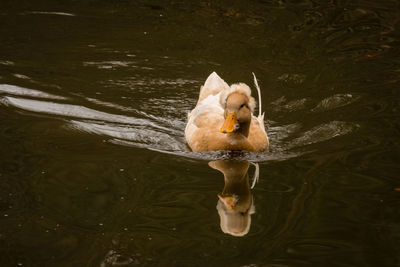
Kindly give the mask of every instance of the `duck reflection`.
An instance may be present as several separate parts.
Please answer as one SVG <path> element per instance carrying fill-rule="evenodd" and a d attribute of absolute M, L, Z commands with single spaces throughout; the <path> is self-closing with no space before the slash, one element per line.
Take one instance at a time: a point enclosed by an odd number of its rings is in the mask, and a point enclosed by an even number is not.
<path fill-rule="evenodd" d="M 249 231 L 251 223 L 251 216 L 255 211 L 255 207 L 250 185 L 248 171 L 251 164 L 247 161 L 225 160 L 218 160 L 216 161 L 209 162 L 209 166 L 223 173 L 224 177 L 225 185 L 222 191 L 218 196 L 217 210 L 220 217 L 220 227 L 223 232 L 235 236 L 245 236 Z M 256 165 L 256 173 L 254 179 L 253 186 L 258 177 L 258 165 Z"/>

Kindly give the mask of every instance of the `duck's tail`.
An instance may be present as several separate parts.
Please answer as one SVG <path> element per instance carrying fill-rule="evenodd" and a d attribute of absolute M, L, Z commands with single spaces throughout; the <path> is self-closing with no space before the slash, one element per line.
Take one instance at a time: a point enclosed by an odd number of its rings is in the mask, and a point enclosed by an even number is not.
<path fill-rule="evenodd" d="M 258 120 L 261 125 L 264 126 L 263 128 L 265 132 L 264 120 L 264 116 L 265 112 L 262 112 L 262 106 L 261 95 L 261 91 L 257 81 L 257 79 L 254 73 L 255 72 L 252 72 L 254 80 L 254 83 L 258 93 L 258 97 L 259 111 Z"/>
<path fill-rule="evenodd" d="M 259 111 L 259 116 L 258 116 L 259 118 L 262 114 L 262 108 L 261 93 L 260 88 L 258 84 L 257 79 L 254 73 L 253 71 L 253 73 L 254 83 L 258 93 L 258 97 Z"/>

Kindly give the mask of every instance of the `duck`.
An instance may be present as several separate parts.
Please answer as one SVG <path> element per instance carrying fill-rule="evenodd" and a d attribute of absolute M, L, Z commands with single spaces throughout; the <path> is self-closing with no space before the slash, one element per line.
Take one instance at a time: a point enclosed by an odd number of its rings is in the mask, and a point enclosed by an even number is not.
<path fill-rule="evenodd" d="M 264 124 L 264 114 L 261 114 L 261 108 L 260 106 L 258 118 L 253 114 L 256 104 L 254 97 L 252 97 L 250 87 L 244 83 L 235 83 L 230 86 L 215 72 L 209 75 L 204 84 L 200 89 L 199 97 L 195 108 L 188 113 L 188 119 L 185 130 L 185 137 L 188 147 L 194 152 L 200 152 L 226 150 L 231 151 L 240 151 L 261 152 L 267 149 L 269 145 L 269 141 Z M 261 105 L 261 97 L 259 88 L 253 72 L 256 87 L 258 91 L 259 99 Z"/>

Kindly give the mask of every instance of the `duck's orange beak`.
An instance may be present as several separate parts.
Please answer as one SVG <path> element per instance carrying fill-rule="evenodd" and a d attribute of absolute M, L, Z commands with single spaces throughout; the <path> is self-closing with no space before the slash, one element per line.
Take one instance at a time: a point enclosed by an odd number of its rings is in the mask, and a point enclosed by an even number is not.
<path fill-rule="evenodd" d="M 226 112 L 226 117 L 224 123 L 221 128 L 220 131 L 222 133 L 229 133 L 233 132 L 237 123 L 236 112 L 230 113 L 231 112 Z"/>

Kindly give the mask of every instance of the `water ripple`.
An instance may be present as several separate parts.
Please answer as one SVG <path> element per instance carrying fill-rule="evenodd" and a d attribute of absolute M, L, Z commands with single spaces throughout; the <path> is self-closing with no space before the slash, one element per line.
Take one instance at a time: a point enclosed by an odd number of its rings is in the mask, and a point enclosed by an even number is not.
<path fill-rule="evenodd" d="M 114 69 L 124 67 L 129 67 L 136 62 L 130 61 L 101 61 L 99 62 L 83 62 L 83 66 L 88 67 L 92 66 L 96 67 L 100 69 Z"/>
<path fill-rule="evenodd" d="M 16 64 L 12 61 L 6 60 L 0 60 L 0 65 L 9 66 L 13 66 Z"/>
<path fill-rule="evenodd" d="M 151 124 L 150 125 L 156 128 L 167 130 L 167 129 L 147 121 L 143 119 L 130 117 L 122 115 L 111 114 L 99 111 L 81 106 L 70 104 L 63 104 L 52 102 L 19 98 L 7 96 L 3 98 L 3 103 L 9 105 L 25 110 L 34 112 L 38 113 L 42 113 L 61 116 L 68 117 L 72 117 L 84 119 L 89 119 L 99 121 L 111 122 L 118 123 L 123 123 L 142 126 Z"/>
<path fill-rule="evenodd" d="M 311 111 L 317 112 L 329 110 L 344 106 L 354 102 L 355 101 L 359 99 L 359 96 L 355 96 L 351 94 L 335 94 L 335 95 L 328 97 L 324 99 L 314 108 Z"/>
<path fill-rule="evenodd" d="M 71 101 L 72 99 L 46 93 L 40 91 L 7 84 L 0 84 L 0 93 L 6 95 L 0 98 L 0 104 L 37 114 L 44 114 L 61 119 L 66 122 L 64 129 L 74 130 L 104 136 L 106 141 L 113 144 L 144 148 L 156 151 L 185 157 L 190 159 L 211 160 L 238 158 L 255 162 L 280 161 L 299 156 L 309 152 L 298 150 L 308 145 L 329 140 L 336 137 L 347 134 L 358 128 L 357 124 L 341 121 L 333 121 L 318 125 L 304 132 L 300 123 L 296 123 L 285 125 L 279 125 L 275 121 L 268 124 L 275 124 L 267 130 L 271 140 L 270 150 L 262 153 L 236 152 L 223 151 L 200 153 L 190 152 L 185 143 L 183 134 L 186 122 L 185 114 L 189 106 L 178 99 L 167 99 L 151 98 L 141 106 L 148 106 L 143 110 L 152 110 L 157 113 L 162 112 L 163 116 L 158 116 L 139 110 L 96 99 L 76 95 L 84 100 L 96 105 L 96 108 L 90 108 L 80 105 L 56 102 L 61 101 Z M 342 106 L 351 103 L 355 99 L 350 95 L 335 95 L 321 101 L 314 110 L 318 111 Z M 101 108 L 108 107 L 124 114 L 115 114 L 97 110 L 97 107 Z M 296 109 L 303 105 L 305 101 L 295 103 L 286 109 Z M 277 107 L 286 100 L 283 98 L 275 103 Z M 41 99 L 29 99 L 28 97 Z"/>
<path fill-rule="evenodd" d="M 305 98 L 293 100 L 288 102 L 287 101 L 285 96 L 283 96 L 279 98 L 271 103 L 271 105 L 274 111 L 277 112 L 283 111 L 290 112 L 302 109 L 304 109 L 307 104 L 309 101 L 309 99 Z"/>
<path fill-rule="evenodd" d="M 156 129 L 141 129 L 132 125 L 123 125 L 108 123 L 98 123 L 87 121 L 85 122 L 72 120 L 74 121 L 70 121 L 69 128 L 105 136 L 113 138 L 109 141 L 116 144 L 140 147 L 152 149 L 162 149 L 168 151 L 178 151 L 184 149 L 184 145 L 181 140 L 178 140 L 169 134 Z"/>
<path fill-rule="evenodd" d="M 19 96 L 27 96 L 37 98 L 44 98 L 58 100 L 65 100 L 66 98 L 64 97 L 50 94 L 37 90 L 25 88 L 18 86 L 6 84 L 0 84 L 0 94 L 7 94 Z"/>
<path fill-rule="evenodd" d="M 319 142 L 325 141 L 333 138 L 339 136 L 347 134 L 359 127 L 358 125 L 353 123 L 340 121 L 331 121 L 331 122 L 316 126 L 302 134 L 303 135 L 291 141 L 288 146 L 291 148 L 303 146 L 313 144 Z"/>
<path fill-rule="evenodd" d="M 29 14 L 38 15 L 50 15 L 67 16 L 72 16 L 70 17 L 76 16 L 75 14 L 66 12 L 56 12 L 40 11 L 29 11 L 21 13 L 21 15 L 31 15 Z"/>

